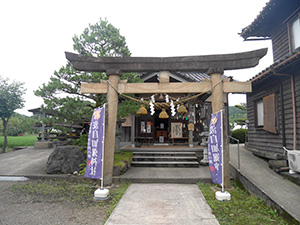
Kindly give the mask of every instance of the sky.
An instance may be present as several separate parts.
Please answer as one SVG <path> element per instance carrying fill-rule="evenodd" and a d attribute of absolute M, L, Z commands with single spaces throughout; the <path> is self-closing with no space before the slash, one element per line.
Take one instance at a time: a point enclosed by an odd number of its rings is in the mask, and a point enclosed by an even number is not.
<path fill-rule="evenodd" d="M 29 109 L 38 108 L 43 104 L 42 98 L 35 96 L 33 92 L 43 85 L 48 83 L 54 72 L 66 64 L 65 51 L 74 52 L 72 36 L 80 35 L 89 24 L 95 24 L 101 18 L 105 18 L 114 26 L 120 30 L 121 35 L 125 36 L 127 44 L 133 56 L 138 57 L 156 57 L 183 56 L 221 54 L 249 51 L 267 47 L 268 53 L 255 68 L 231 71 L 224 71 L 225 75 L 231 76 L 240 81 L 246 81 L 273 63 L 271 41 L 244 41 L 238 34 L 247 26 L 253 22 L 268 0 L 164 0 L 143 1 L 139 0 L 88 0 L 84 1 L 74 0 L 51 0 L 46 1 L 34 0 L 11 0 L 0 2 L 0 76 L 25 83 L 26 93 L 23 97 L 26 101 L 23 109 L 15 110 L 19 113 L 30 116 Z M 246 101 L 245 95 L 230 94 L 229 99 L 229 105 L 234 105 Z"/>

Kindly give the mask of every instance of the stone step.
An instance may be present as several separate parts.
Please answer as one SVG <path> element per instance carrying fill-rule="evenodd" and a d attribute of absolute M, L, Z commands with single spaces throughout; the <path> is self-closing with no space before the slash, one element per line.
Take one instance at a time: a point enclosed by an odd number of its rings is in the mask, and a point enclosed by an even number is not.
<path fill-rule="evenodd" d="M 195 156 L 133 156 L 132 162 L 133 161 L 197 161 L 197 157 Z"/>
<path fill-rule="evenodd" d="M 196 161 L 189 162 L 173 161 L 162 162 L 144 161 L 132 161 L 131 166 L 136 167 L 199 167 L 199 163 Z"/>
<path fill-rule="evenodd" d="M 195 152 L 133 152 L 133 156 L 194 156 L 196 155 Z"/>

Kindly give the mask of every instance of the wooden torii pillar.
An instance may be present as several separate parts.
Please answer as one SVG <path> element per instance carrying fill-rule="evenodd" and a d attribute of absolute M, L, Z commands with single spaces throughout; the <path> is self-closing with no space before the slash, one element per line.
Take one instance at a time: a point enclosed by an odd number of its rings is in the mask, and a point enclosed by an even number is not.
<path fill-rule="evenodd" d="M 170 94 L 179 93 L 195 93 L 206 92 L 212 89 L 212 108 L 214 113 L 224 109 L 224 96 L 228 93 L 244 93 L 252 91 L 251 82 L 230 82 L 229 79 L 222 79 L 223 70 L 231 70 L 248 68 L 256 66 L 261 58 L 267 53 L 267 48 L 246 52 L 230 54 L 198 56 L 172 57 L 105 57 L 99 58 L 66 52 L 66 57 L 71 63 L 75 69 L 88 72 L 105 72 L 109 77 L 109 83 L 105 82 L 99 83 L 82 83 L 81 88 L 81 93 L 107 94 L 108 107 L 108 117 L 106 127 L 104 153 L 104 183 L 108 184 L 112 183 L 113 160 L 114 152 L 118 94 L 117 92 L 127 94 L 155 94 L 166 93 Z M 147 72 L 149 71 L 195 71 L 207 73 L 211 79 L 203 82 L 169 83 L 168 73 L 160 73 L 165 75 L 160 79 L 160 83 L 128 83 L 120 82 L 120 75 L 124 72 Z M 229 162 L 229 155 L 228 144 L 224 144 L 224 184 L 225 188 L 230 187 Z M 227 132 L 226 125 L 224 122 L 224 143 L 227 143 Z"/>

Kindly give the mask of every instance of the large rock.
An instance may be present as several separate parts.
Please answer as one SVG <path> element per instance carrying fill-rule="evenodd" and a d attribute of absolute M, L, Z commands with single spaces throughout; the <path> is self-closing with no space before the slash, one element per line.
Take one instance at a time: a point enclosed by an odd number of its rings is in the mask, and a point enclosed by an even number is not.
<path fill-rule="evenodd" d="M 72 173 L 75 171 L 80 171 L 79 165 L 84 162 L 85 159 L 83 154 L 79 149 L 79 147 L 71 146 L 57 146 L 53 152 L 51 154 L 48 159 L 48 161 L 46 167 L 46 173 L 50 174 L 63 173 Z"/>

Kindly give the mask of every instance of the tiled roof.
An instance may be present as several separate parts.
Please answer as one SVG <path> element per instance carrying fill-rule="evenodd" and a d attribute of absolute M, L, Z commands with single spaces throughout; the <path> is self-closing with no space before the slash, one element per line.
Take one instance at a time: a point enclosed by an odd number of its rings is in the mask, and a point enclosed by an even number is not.
<path fill-rule="evenodd" d="M 205 73 L 199 72 L 187 72 L 174 71 L 170 72 L 170 77 L 174 77 L 175 76 L 182 79 L 187 82 L 201 82 L 205 79 L 210 79 L 210 76 Z M 141 79 L 146 78 L 149 73 L 142 73 L 138 74 L 141 78 Z M 160 72 L 155 72 L 150 74 L 153 76 L 158 76 L 158 73 Z M 223 75 L 223 78 L 227 78 L 227 76 Z"/>
<path fill-rule="evenodd" d="M 279 72 L 283 69 L 295 62 L 299 61 L 300 59 L 300 48 L 299 48 L 292 53 L 287 55 L 274 63 L 270 66 L 249 80 L 250 81 L 253 83 L 257 82 L 271 75 L 275 72 Z"/>
<path fill-rule="evenodd" d="M 298 0 L 270 0 L 255 19 L 250 25 L 244 28 L 240 34 L 245 40 L 250 37 L 263 37 L 270 38 L 271 34 L 272 26 L 274 22 L 274 20 L 285 20 L 284 16 L 288 16 L 294 11 L 298 8 L 300 7 L 300 1 Z"/>
<path fill-rule="evenodd" d="M 195 72 L 176 72 L 173 74 L 176 74 L 191 81 L 197 82 L 201 82 L 204 79 L 210 79 L 209 75 L 205 74 L 207 73 Z"/>

